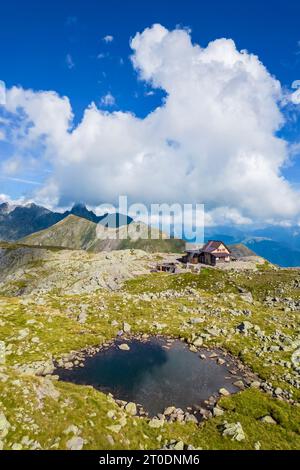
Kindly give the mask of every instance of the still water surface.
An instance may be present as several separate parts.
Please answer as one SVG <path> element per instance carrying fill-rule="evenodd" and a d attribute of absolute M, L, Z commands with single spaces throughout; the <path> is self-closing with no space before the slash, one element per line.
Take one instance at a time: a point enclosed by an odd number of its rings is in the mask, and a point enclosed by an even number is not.
<path fill-rule="evenodd" d="M 191 352 L 186 345 L 180 341 L 175 341 L 170 345 L 163 339 L 151 338 L 144 342 L 137 340 L 126 341 L 130 348 L 129 352 L 118 349 L 119 342 L 91 357 L 87 357 L 83 367 L 77 367 L 72 370 L 59 369 L 55 372 L 62 380 L 78 384 L 91 385 L 104 392 L 111 392 L 115 398 L 141 404 L 150 415 L 155 415 L 162 412 L 168 406 L 174 406 L 185 409 L 189 406 L 199 405 L 223 387 L 232 392 L 236 392 L 237 388 L 232 384 L 238 378 L 230 377 L 228 366 L 218 364 L 213 360 L 208 358 L 204 360 L 200 358 L 199 354 Z"/>

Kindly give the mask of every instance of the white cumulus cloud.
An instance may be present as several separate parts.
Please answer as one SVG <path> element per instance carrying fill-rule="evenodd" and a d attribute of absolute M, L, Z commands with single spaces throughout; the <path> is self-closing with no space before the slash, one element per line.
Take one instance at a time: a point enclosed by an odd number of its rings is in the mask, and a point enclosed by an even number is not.
<path fill-rule="evenodd" d="M 292 83 L 292 89 L 296 90 L 290 94 L 290 100 L 293 104 L 297 105 L 300 104 L 300 80 L 297 80 Z"/>
<path fill-rule="evenodd" d="M 119 194 L 129 195 L 130 200 L 150 203 L 160 202 L 205 203 L 210 223 L 216 223 L 217 219 L 234 223 L 247 223 L 254 220 L 295 218 L 299 212 L 299 195 L 281 175 L 281 169 L 288 158 L 288 144 L 275 134 L 285 122 L 279 106 L 283 95 L 280 85 L 255 55 L 237 49 L 231 39 L 218 39 L 203 47 L 192 43 L 190 33 L 183 29 L 168 30 L 157 24 L 136 35 L 131 42 L 133 65 L 139 76 L 147 85 L 164 90 L 167 95 L 161 105 L 142 120 L 129 112 L 106 112 L 92 104 L 86 109 L 81 122 L 74 128 L 72 110 L 69 99 L 52 92 L 36 92 L 15 87 L 7 91 L 7 107 L 11 113 L 19 113 L 20 107 L 27 117 L 14 137 L 16 146 L 22 150 L 38 144 L 43 148 L 42 154 L 53 167 L 53 175 L 37 195 L 45 200 L 55 200 L 61 204 L 82 200 L 92 205 L 114 201 Z"/>

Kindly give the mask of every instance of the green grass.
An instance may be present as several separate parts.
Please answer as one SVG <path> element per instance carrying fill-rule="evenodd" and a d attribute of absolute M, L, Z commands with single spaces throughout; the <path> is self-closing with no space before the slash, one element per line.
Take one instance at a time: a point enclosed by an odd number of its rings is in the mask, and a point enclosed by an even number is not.
<path fill-rule="evenodd" d="M 206 449 L 254 449 L 254 445 L 259 441 L 262 449 L 296 449 L 300 447 L 300 408 L 285 401 L 280 401 L 260 391 L 251 389 L 221 400 L 220 404 L 226 411 L 222 417 L 210 419 L 198 427 L 192 424 L 169 424 L 160 429 L 151 429 L 145 419 L 126 417 L 126 423 L 117 435 L 106 428 L 124 419 L 124 412 L 107 396 L 89 387 L 53 381 L 60 394 L 57 400 L 48 397 L 40 398 L 39 389 L 43 384 L 43 380 L 33 376 L 20 375 L 12 368 L 41 360 L 58 359 L 67 353 L 113 340 L 125 321 L 131 325 L 133 334 L 163 334 L 188 340 L 207 331 L 212 325 L 222 330 L 219 335 L 205 340 L 205 347 L 219 346 L 237 356 L 263 379 L 292 393 L 293 398 L 299 402 L 300 392 L 285 380 L 285 375 L 289 370 L 279 361 L 290 361 L 292 351 L 268 351 L 257 356 L 256 351 L 263 344 L 254 330 L 247 336 L 237 333 L 236 327 L 246 319 L 264 331 L 268 338 L 276 337 L 277 330 L 295 340 L 300 334 L 299 312 L 284 312 L 280 306 L 269 308 L 262 302 L 266 295 L 274 295 L 279 292 L 281 297 L 289 296 L 296 298 L 299 293 L 294 281 L 299 277 L 297 272 L 288 270 L 265 270 L 254 273 L 232 273 L 207 268 L 196 274 L 172 275 L 157 273 L 127 281 L 118 292 L 100 291 L 87 295 L 67 295 L 57 292 L 44 295 L 42 303 L 36 303 L 34 299 L 24 304 L 22 297 L 0 296 L 0 339 L 9 347 L 5 365 L 0 366 L 0 408 L 13 426 L 3 441 L 5 449 L 9 449 L 15 443 L 19 443 L 26 436 L 38 442 L 42 448 L 66 448 L 67 437 L 64 432 L 70 424 L 80 427 L 85 449 L 151 449 L 160 448 L 171 439 L 182 440 L 187 444 Z M 240 421 L 247 439 L 239 443 L 222 435 L 224 420 L 234 423 Z M 252 292 L 256 301 L 253 305 L 243 301 L 239 294 L 240 287 Z M 87 322 L 81 325 L 78 320 L 81 304 L 87 305 Z M 277 421 L 278 425 L 269 425 L 261 422 L 260 417 L 270 415 Z M 191 324 L 188 319 L 199 316 L 204 320 L 201 324 Z M 179 297 L 163 297 L 166 291 L 180 293 Z M 107 417 L 107 412 L 112 409 L 116 410 L 116 420 Z M 20 330 L 28 329 L 28 336 L 19 338 Z M 245 317 L 242 310 L 251 310 L 251 317 Z M 237 316 L 230 313 L 233 308 L 242 312 Z M 165 324 L 162 330 L 157 330 L 156 323 Z M 150 300 L 146 296 L 152 293 L 157 295 Z M 275 338 L 265 344 L 277 344 Z M 118 325 L 112 326 L 112 320 L 118 321 Z M 20 289 L 23 285 L 19 284 L 14 287 Z M 270 359 L 276 362 L 270 365 Z"/>
<path fill-rule="evenodd" d="M 186 273 L 182 274 L 170 275 L 163 273 L 157 273 L 141 277 L 127 281 L 124 285 L 124 290 L 135 294 L 151 292 L 161 292 L 167 290 L 171 290 L 180 291 L 188 288 L 214 290 L 216 293 L 221 292 L 237 292 L 236 288 L 229 280 L 227 274 L 223 271 L 206 268 L 202 268 L 200 274 Z"/>
<path fill-rule="evenodd" d="M 122 240 L 118 248 L 119 250 L 130 249 L 138 249 L 143 250 L 150 253 L 180 253 L 184 252 L 185 247 L 185 243 L 183 240 L 175 239 L 169 239 L 163 240 L 165 239 L 158 240 L 144 239 L 140 239 L 133 241 L 129 239 L 124 239 L 126 240 Z"/>

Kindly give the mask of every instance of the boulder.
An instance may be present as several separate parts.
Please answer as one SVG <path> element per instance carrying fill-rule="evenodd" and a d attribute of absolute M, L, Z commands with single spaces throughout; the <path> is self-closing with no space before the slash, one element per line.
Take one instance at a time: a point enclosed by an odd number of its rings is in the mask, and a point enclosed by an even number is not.
<path fill-rule="evenodd" d="M 240 296 L 242 300 L 251 304 L 253 303 L 253 297 L 251 293 L 252 292 L 244 292 L 240 294 Z"/>
<path fill-rule="evenodd" d="M 193 342 L 193 346 L 197 347 L 201 347 L 203 344 L 203 339 L 200 337 L 196 338 Z"/>
<path fill-rule="evenodd" d="M 252 388 L 259 389 L 261 385 L 262 384 L 258 381 L 253 381 L 252 383 L 251 381 L 250 387 Z"/>
<path fill-rule="evenodd" d="M 124 321 L 123 327 L 123 331 L 126 333 L 130 333 L 131 331 L 131 325 L 125 322 Z"/>
<path fill-rule="evenodd" d="M 224 414 L 224 410 L 220 408 L 217 406 L 213 408 L 213 416 L 218 417 L 218 416 L 222 416 Z"/>
<path fill-rule="evenodd" d="M 247 334 L 249 330 L 253 329 L 253 324 L 247 321 L 245 321 L 240 324 L 239 324 L 237 328 L 240 333 L 244 333 Z"/>
<path fill-rule="evenodd" d="M 240 422 L 234 423 L 229 423 L 225 422 L 224 425 L 223 433 L 221 434 L 225 437 L 227 436 L 233 438 L 231 439 L 239 442 L 245 439 L 245 434 L 242 427 Z"/>
<path fill-rule="evenodd" d="M 174 406 L 169 406 L 171 407 L 167 407 L 164 412 L 164 415 L 167 416 L 171 415 L 176 409 Z"/>
<path fill-rule="evenodd" d="M 137 407 L 135 403 L 131 402 L 129 402 L 125 407 L 126 412 L 133 416 L 135 416 L 137 413 Z"/>
<path fill-rule="evenodd" d="M 221 331 L 219 328 L 215 327 L 211 327 L 206 330 L 210 336 L 216 337 L 220 335 Z"/>
<path fill-rule="evenodd" d="M 87 315 L 85 311 L 82 311 L 78 316 L 78 321 L 80 324 L 84 324 L 85 323 L 87 319 Z"/>
<path fill-rule="evenodd" d="M 230 393 L 226 388 L 223 388 L 219 389 L 219 391 L 220 395 L 225 396 L 229 396 L 230 394 Z"/>
<path fill-rule="evenodd" d="M 79 436 L 74 436 L 74 437 L 67 441 L 66 446 L 68 450 L 80 450 L 83 448 L 84 442 L 83 438 Z"/>
<path fill-rule="evenodd" d="M 8 433 L 9 430 L 11 426 L 6 417 L 2 411 L 0 411 L 0 439 L 5 438 Z"/>
<path fill-rule="evenodd" d="M 267 415 L 265 416 L 261 418 L 260 417 L 260 421 L 267 424 L 275 424 L 276 426 L 277 422 L 269 415 Z"/>
<path fill-rule="evenodd" d="M 198 424 L 198 420 L 196 416 L 192 414 L 188 413 L 189 414 L 186 414 L 185 418 L 185 422 L 189 422 L 193 423 Z"/>
<path fill-rule="evenodd" d="M 178 451 L 184 450 L 184 445 L 183 441 L 178 441 L 175 445 L 174 443 L 173 449 L 176 450 L 180 450 Z"/>
<path fill-rule="evenodd" d="M 235 382 L 234 383 L 233 385 L 242 390 L 245 388 L 245 384 L 244 383 L 242 380 L 239 380 Z"/>
<path fill-rule="evenodd" d="M 165 423 L 164 419 L 159 419 L 155 417 L 153 418 L 149 421 L 149 427 L 154 428 L 161 428 L 164 424 Z"/>

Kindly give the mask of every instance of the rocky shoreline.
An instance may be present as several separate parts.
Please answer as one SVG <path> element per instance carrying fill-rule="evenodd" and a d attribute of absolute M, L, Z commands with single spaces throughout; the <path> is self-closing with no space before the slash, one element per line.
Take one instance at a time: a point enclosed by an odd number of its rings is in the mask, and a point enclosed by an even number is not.
<path fill-rule="evenodd" d="M 290 403 L 295 404 L 289 394 L 277 388 L 273 388 L 272 384 L 263 381 L 247 366 L 227 351 L 221 348 L 207 348 L 203 346 L 203 342 L 197 338 L 193 340 L 187 341 L 183 338 L 176 338 L 157 334 L 156 338 L 163 339 L 167 342 L 165 348 L 171 347 L 174 341 L 179 340 L 186 344 L 190 351 L 198 355 L 200 360 L 212 360 L 221 365 L 226 365 L 229 369 L 229 374 L 235 379 L 232 383 L 237 389 L 237 393 L 248 388 L 252 388 L 259 389 L 277 398 L 286 400 Z M 129 402 L 116 398 L 110 393 L 108 394 L 120 408 L 131 415 L 148 419 L 150 427 L 157 428 L 163 426 L 165 422 L 173 422 L 186 423 L 191 422 L 198 424 L 213 417 L 222 416 L 224 412 L 218 403 L 221 398 L 232 394 L 224 387 L 198 405 L 192 407 L 188 407 L 184 410 L 171 405 L 166 408 L 163 412 L 151 417 L 141 404 L 137 403 Z M 52 364 L 54 368 L 51 377 L 53 379 L 60 379 L 56 373 L 57 369 L 65 369 L 69 370 L 79 367 L 84 367 L 86 359 L 113 347 L 117 347 L 125 351 L 130 349 L 123 348 L 121 347 L 134 340 L 145 342 L 149 341 L 153 336 L 147 334 L 135 335 L 128 334 L 129 325 L 125 324 L 126 331 L 119 332 L 119 336 L 115 339 L 104 343 L 100 346 L 89 347 L 63 356 Z"/>

